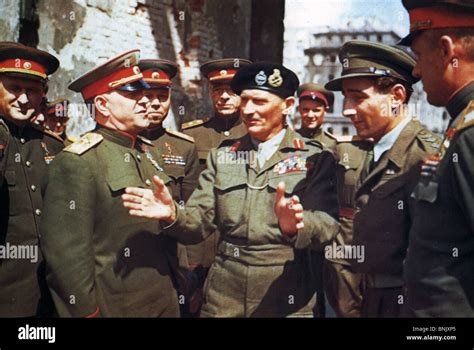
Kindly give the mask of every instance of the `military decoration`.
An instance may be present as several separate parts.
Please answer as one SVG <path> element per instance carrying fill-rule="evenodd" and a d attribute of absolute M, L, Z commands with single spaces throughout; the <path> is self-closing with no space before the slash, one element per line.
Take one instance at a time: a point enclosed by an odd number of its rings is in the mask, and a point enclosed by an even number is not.
<path fill-rule="evenodd" d="M 278 175 L 283 175 L 288 173 L 297 172 L 305 172 L 308 170 L 306 162 L 306 158 L 302 157 L 298 155 L 294 155 L 287 158 L 281 161 L 274 166 L 273 172 Z"/>

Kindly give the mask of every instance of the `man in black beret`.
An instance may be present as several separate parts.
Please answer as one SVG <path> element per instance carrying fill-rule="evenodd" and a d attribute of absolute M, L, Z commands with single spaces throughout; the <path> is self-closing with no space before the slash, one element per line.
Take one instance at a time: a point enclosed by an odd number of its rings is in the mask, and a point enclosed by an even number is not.
<path fill-rule="evenodd" d="M 435 137 L 405 112 L 412 90 L 412 86 L 418 79 L 411 74 L 416 62 L 410 54 L 401 48 L 373 42 L 354 40 L 344 44 L 339 53 L 339 59 L 343 67 L 342 76 L 327 83 L 326 88 L 336 91 L 341 91 L 344 96 L 343 115 L 351 119 L 360 138 L 373 140 L 373 147 L 368 148 L 360 143 L 353 142 L 354 147 L 359 148 L 364 156 L 357 164 L 352 156 L 338 154 L 339 162 L 346 170 L 346 174 L 356 169 L 359 179 L 344 184 L 342 188 L 346 199 L 341 210 L 347 206 L 353 221 L 353 236 L 347 235 L 344 240 L 345 251 L 364 251 L 361 255 L 347 256 L 354 271 L 362 273 L 363 287 L 361 317 L 398 317 L 404 302 L 403 263 L 407 249 L 409 228 L 414 219 L 410 194 L 416 184 L 420 163 L 427 156 L 436 152 L 439 145 Z M 346 175 L 344 180 L 351 180 Z"/>
<path fill-rule="evenodd" d="M 436 156 L 426 160 L 422 169 L 421 179 L 413 194 L 416 201 L 416 215 L 410 233 L 409 249 L 405 265 L 405 277 L 407 285 L 407 315 L 422 317 L 474 317 L 474 181 L 474 2 L 470 0 L 404 0 L 403 4 L 410 14 L 410 34 L 401 42 L 410 46 L 418 58 L 412 74 L 421 79 L 429 104 L 447 108 L 451 118 L 440 149 Z"/>
<path fill-rule="evenodd" d="M 52 306 L 45 282 L 42 255 L 38 245 L 39 233 L 39 222 L 42 217 L 43 203 L 42 194 L 47 183 L 48 166 L 63 146 L 62 140 L 52 133 L 42 130 L 40 126 L 34 125 L 30 122 L 40 111 L 40 105 L 45 94 L 49 75 L 53 74 L 59 66 L 59 61 L 53 56 L 46 52 L 21 45 L 17 43 L 5 42 L 0 44 L 0 286 L 0 317 L 27 317 L 52 315 Z"/>
<path fill-rule="evenodd" d="M 317 294 L 321 287 L 313 276 L 322 274 L 322 266 L 311 261 L 310 248 L 322 251 L 338 230 L 337 207 L 334 158 L 329 151 L 323 151 L 320 143 L 305 139 L 286 127 L 285 118 L 291 111 L 295 102 L 294 94 L 299 84 L 297 75 L 280 64 L 261 62 L 242 67 L 231 82 L 232 89 L 241 96 L 240 116 L 248 131 L 247 135 L 237 139 L 225 141 L 209 155 L 206 169 L 201 174 L 198 187 L 191 196 L 185 208 L 178 208 L 160 180 L 155 178 L 155 192 L 137 188 L 128 188 L 123 200 L 131 215 L 164 220 L 168 225 L 163 232 L 189 243 L 200 241 L 218 228 L 221 235 L 218 253 L 207 278 L 204 288 L 204 304 L 200 315 L 207 317 L 263 317 L 312 316 Z"/>

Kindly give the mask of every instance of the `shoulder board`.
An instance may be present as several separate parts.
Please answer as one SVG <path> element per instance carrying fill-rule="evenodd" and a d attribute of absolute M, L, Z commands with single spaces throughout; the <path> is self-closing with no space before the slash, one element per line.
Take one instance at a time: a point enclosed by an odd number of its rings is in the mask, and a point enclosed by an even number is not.
<path fill-rule="evenodd" d="M 429 145 L 435 149 L 439 149 L 439 148 L 441 144 L 441 139 L 427 130 L 423 129 L 418 132 L 417 137 L 418 139 L 424 143 Z"/>
<path fill-rule="evenodd" d="M 64 151 L 76 154 L 81 155 L 92 148 L 96 145 L 98 144 L 104 139 L 103 136 L 97 133 L 90 132 L 82 136 L 79 140 L 64 148 Z"/>
<path fill-rule="evenodd" d="M 173 130 L 169 128 L 166 128 L 165 131 L 169 134 L 188 141 L 194 143 L 195 141 L 193 137 L 185 134 L 178 131 Z"/>
<path fill-rule="evenodd" d="M 209 122 L 209 118 L 205 118 L 203 119 L 198 119 L 193 121 L 187 122 L 182 124 L 181 127 L 182 130 L 188 129 L 194 127 L 205 124 L 208 120 Z"/>
<path fill-rule="evenodd" d="M 148 139 L 140 135 L 136 136 L 144 143 L 150 146 L 154 146 L 154 144 Z"/>
<path fill-rule="evenodd" d="M 78 141 L 80 139 L 77 137 L 72 135 L 68 135 L 66 139 L 69 142 L 73 143 Z"/>
<path fill-rule="evenodd" d="M 458 127 L 458 130 L 461 130 L 471 126 L 474 125 L 474 100 L 471 100 L 469 104 L 466 108 L 462 113 L 463 114 L 462 118 L 464 119 L 463 124 Z"/>
<path fill-rule="evenodd" d="M 360 137 L 356 135 L 343 135 L 339 136 L 334 136 L 337 142 L 340 143 L 356 142 L 361 141 L 373 142 L 373 140 L 371 139 L 365 139 Z"/>

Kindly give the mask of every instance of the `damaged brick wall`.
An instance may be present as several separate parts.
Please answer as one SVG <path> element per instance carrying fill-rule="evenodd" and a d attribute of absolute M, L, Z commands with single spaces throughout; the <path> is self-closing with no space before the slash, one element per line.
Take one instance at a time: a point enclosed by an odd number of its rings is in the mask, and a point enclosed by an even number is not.
<path fill-rule="evenodd" d="M 99 64 L 127 50 L 140 48 L 142 58 L 161 58 L 176 61 L 180 68 L 178 76 L 174 79 L 172 111 L 166 121 L 171 126 L 179 126 L 182 122 L 210 116 L 212 111 L 205 80 L 200 76 L 199 67 L 204 61 L 225 57 L 233 57 L 281 60 L 280 44 L 283 40 L 280 25 L 283 19 L 281 5 L 285 0 L 275 0 L 264 9 L 256 4 L 263 0 L 31 0 L 0 0 L 2 7 L 0 15 L 0 40 L 14 40 L 50 52 L 60 59 L 61 65 L 50 81 L 48 95 L 50 100 L 66 96 L 72 103 L 72 117 L 68 127 L 68 133 L 76 135 L 92 128 L 94 124 L 90 117 L 83 113 L 81 96 L 66 89 L 70 82 Z M 253 12 L 255 8 L 259 9 L 254 17 Z M 250 44 L 258 38 L 258 43 Z"/>

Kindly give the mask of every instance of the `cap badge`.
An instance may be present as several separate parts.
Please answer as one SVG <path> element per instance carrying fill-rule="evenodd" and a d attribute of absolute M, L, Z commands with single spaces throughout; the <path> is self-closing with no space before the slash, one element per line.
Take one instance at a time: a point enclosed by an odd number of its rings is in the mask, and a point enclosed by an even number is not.
<path fill-rule="evenodd" d="M 140 74 L 140 70 L 138 66 L 134 66 L 133 69 L 133 73 L 136 74 Z"/>
<path fill-rule="evenodd" d="M 151 76 L 153 80 L 154 79 L 159 79 L 160 75 L 159 72 L 153 72 Z"/>
<path fill-rule="evenodd" d="M 271 74 L 268 80 L 269 85 L 276 88 L 281 86 L 283 83 L 283 79 L 282 77 L 279 69 L 274 69 L 273 72 L 272 76 Z"/>
<path fill-rule="evenodd" d="M 267 76 L 266 76 L 264 71 L 262 69 L 255 77 L 255 81 L 258 86 L 260 86 L 264 85 L 267 81 Z"/>
<path fill-rule="evenodd" d="M 24 69 L 28 69 L 27 70 L 31 69 L 32 65 L 30 62 L 25 62 L 23 65 Z"/>
<path fill-rule="evenodd" d="M 227 70 L 221 70 L 220 73 L 221 76 L 223 76 L 227 75 Z"/>

